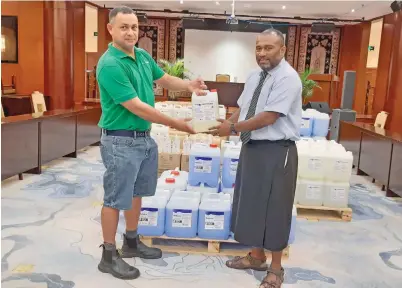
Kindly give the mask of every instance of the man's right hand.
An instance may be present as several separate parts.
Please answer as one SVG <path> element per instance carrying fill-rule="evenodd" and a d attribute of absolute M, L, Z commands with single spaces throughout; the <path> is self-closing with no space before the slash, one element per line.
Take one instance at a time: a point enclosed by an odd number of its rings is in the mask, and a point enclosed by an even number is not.
<path fill-rule="evenodd" d="M 177 130 L 191 134 L 196 134 L 196 133 L 189 122 L 192 119 L 175 119 L 174 123 L 171 127 Z"/>

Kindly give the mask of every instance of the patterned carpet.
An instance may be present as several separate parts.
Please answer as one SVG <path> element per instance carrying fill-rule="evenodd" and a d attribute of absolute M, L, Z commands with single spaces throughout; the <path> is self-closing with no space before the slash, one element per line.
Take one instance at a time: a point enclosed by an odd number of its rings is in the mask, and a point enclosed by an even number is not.
<path fill-rule="evenodd" d="M 15 177 L 2 182 L 2 250 L 2 287 L 44 287 L 115 288 L 134 287 L 138 288 L 167 287 L 183 288 L 226 287 L 257 287 L 264 274 L 259 272 L 229 270 L 225 266 L 226 257 L 165 253 L 161 260 L 148 260 L 130 259 L 129 263 L 134 264 L 142 271 L 141 277 L 132 281 L 118 280 L 109 275 L 102 274 L 96 269 L 102 253 L 99 246 L 102 241 L 99 217 L 103 192 L 102 187 L 102 174 L 104 170 L 97 147 L 92 147 L 79 153 L 78 159 L 60 159 L 46 166 L 42 175 L 24 175 L 24 180 L 20 181 Z M 290 258 L 284 262 L 286 277 L 284 287 L 370 287 L 393 288 L 402 287 L 402 202 L 391 200 L 384 197 L 379 188 L 363 177 L 353 176 L 350 203 L 353 213 L 353 222 L 315 222 L 298 219 L 295 232 L 296 239 L 290 250 Z M 124 230 L 123 221 L 119 227 L 119 241 Z"/>

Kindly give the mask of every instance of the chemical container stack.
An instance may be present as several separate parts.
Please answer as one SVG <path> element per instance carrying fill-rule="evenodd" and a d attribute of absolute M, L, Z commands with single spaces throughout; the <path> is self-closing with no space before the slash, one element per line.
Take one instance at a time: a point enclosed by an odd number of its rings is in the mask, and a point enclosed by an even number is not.
<path fill-rule="evenodd" d="M 214 192 L 218 192 L 219 184 L 220 171 L 221 159 L 221 155 L 220 148 L 215 144 L 210 144 L 198 143 L 193 145 L 192 146 L 189 158 L 189 167 L 188 190 L 194 190 L 199 191 L 201 190 Z"/>
<path fill-rule="evenodd" d="M 199 206 L 201 197 L 200 193 L 195 192 L 183 191 L 175 191 L 172 196 L 166 207 L 165 234 L 170 237 L 177 238 L 193 238 L 197 236 Z"/>
<path fill-rule="evenodd" d="M 145 197 L 142 201 L 142 205 L 140 217 L 138 227 L 138 233 L 145 236 L 162 236 L 165 232 L 165 210 L 168 199 L 167 195 L 157 194 L 152 197 Z"/>
<path fill-rule="evenodd" d="M 198 236 L 201 238 L 208 239 L 227 240 L 230 235 L 231 207 L 231 196 L 227 194 L 218 193 L 220 194 L 214 194 L 204 194 L 202 201 L 199 208 Z"/>
<path fill-rule="evenodd" d="M 241 148 L 241 143 L 237 144 L 237 145 L 232 142 L 230 144 L 226 143 L 225 148 L 223 155 L 222 179 L 222 192 L 232 194 L 233 196 L 237 171 L 239 160 Z"/>
<path fill-rule="evenodd" d="M 352 171 L 352 167 L 353 157 L 351 152 L 347 152 L 343 146 L 333 141 L 309 139 L 298 141 L 297 145 L 299 158 L 297 187 L 296 191 L 295 202 L 301 205 L 310 206 L 315 206 L 338 207 L 338 208 L 347 207 L 348 201 L 349 184 Z"/>
<path fill-rule="evenodd" d="M 300 135 L 303 137 L 313 137 L 326 138 L 328 134 L 329 130 L 330 120 L 329 115 L 325 113 L 322 113 L 314 109 L 306 109 L 308 110 L 303 110 L 302 115 L 302 121 L 300 129 Z"/>

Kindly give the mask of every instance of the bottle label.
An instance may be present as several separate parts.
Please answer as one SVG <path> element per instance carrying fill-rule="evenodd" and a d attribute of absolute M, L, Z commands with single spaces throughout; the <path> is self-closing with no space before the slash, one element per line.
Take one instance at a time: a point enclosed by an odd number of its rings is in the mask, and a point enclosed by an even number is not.
<path fill-rule="evenodd" d="M 195 157 L 195 162 L 194 171 L 198 173 L 212 173 L 212 158 L 208 157 Z"/>
<path fill-rule="evenodd" d="M 338 187 L 334 187 L 332 188 L 331 189 L 330 196 L 332 201 L 344 201 L 346 197 L 346 189 L 344 188 Z"/>
<path fill-rule="evenodd" d="M 187 210 L 175 209 L 173 210 L 172 221 L 172 227 L 183 228 L 191 228 L 192 224 L 192 210 Z"/>
<path fill-rule="evenodd" d="M 144 226 L 153 226 L 153 227 L 157 226 L 158 218 L 158 209 L 156 208 L 141 208 L 141 212 L 139 221 L 139 225 Z"/>
<path fill-rule="evenodd" d="M 237 159 L 231 159 L 230 162 L 230 174 L 231 176 L 235 176 L 237 172 L 238 164 L 239 160 Z"/>
<path fill-rule="evenodd" d="M 309 129 L 310 127 L 310 118 L 302 118 L 301 127 L 302 128 Z"/>
<path fill-rule="evenodd" d="M 322 166 L 322 162 L 320 158 L 309 158 L 308 165 L 309 170 L 316 171 L 320 170 Z"/>
<path fill-rule="evenodd" d="M 306 199 L 314 200 L 318 200 L 320 199 L 322 195 L 321 190 L 321 186 L 311 185 L 307 185 L 306 194 Z"/>
<path fill-rule="evenodd" d="M 208 230 L 223 230 L 224 228 L 224 212 L 206 212 L 205 215 L 205 229 Z"/>
<path fill-rule="evenodd" d="M 192 118 L 199 121 L 212 121 L 216 120 L 217 117 L 214 102 L 210 101 L 212 102 L 208 102 L 196 104 L 192 105 L 194 106 Z"/>

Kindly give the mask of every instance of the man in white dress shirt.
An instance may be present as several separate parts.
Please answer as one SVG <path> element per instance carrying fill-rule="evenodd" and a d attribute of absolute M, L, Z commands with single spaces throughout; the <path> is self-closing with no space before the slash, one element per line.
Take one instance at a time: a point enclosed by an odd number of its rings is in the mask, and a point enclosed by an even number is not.
<path fill-rule="evenodd" d="M 284 270 L 281 264 L 282 252 L 288 245 L 297 174 L 298 158 L 295 141 L 299 139 L 299 129 L 301 124 L 302 110 L 302 85 L 299 75 L 284 58 L 286 50 L 283 33 L 274 29 L 269 29 L 259 35 L 256 42 L 256 59 L 260 68 L 250 74 L 245 84 L 244 90 L 238 101 L 239 109 L 227 120 L 220 120 L 221 124 L 211 129 L 212 134 L 223 136 L 240 133 L 243 143 L 236 177 L 231 228 L 235 238 L 239 242 L 253 247 L 252 251 L 245 257 L 237 257 L 225 263 L 228 267 L 236 269 L 251 269 L 269 272 L 263 280 L 260 287 L 280 288 L 284 280 Z M 272 261 L 270 267 L 266 263 L 266 258 L 264 248 L 272 252 Z"/>

